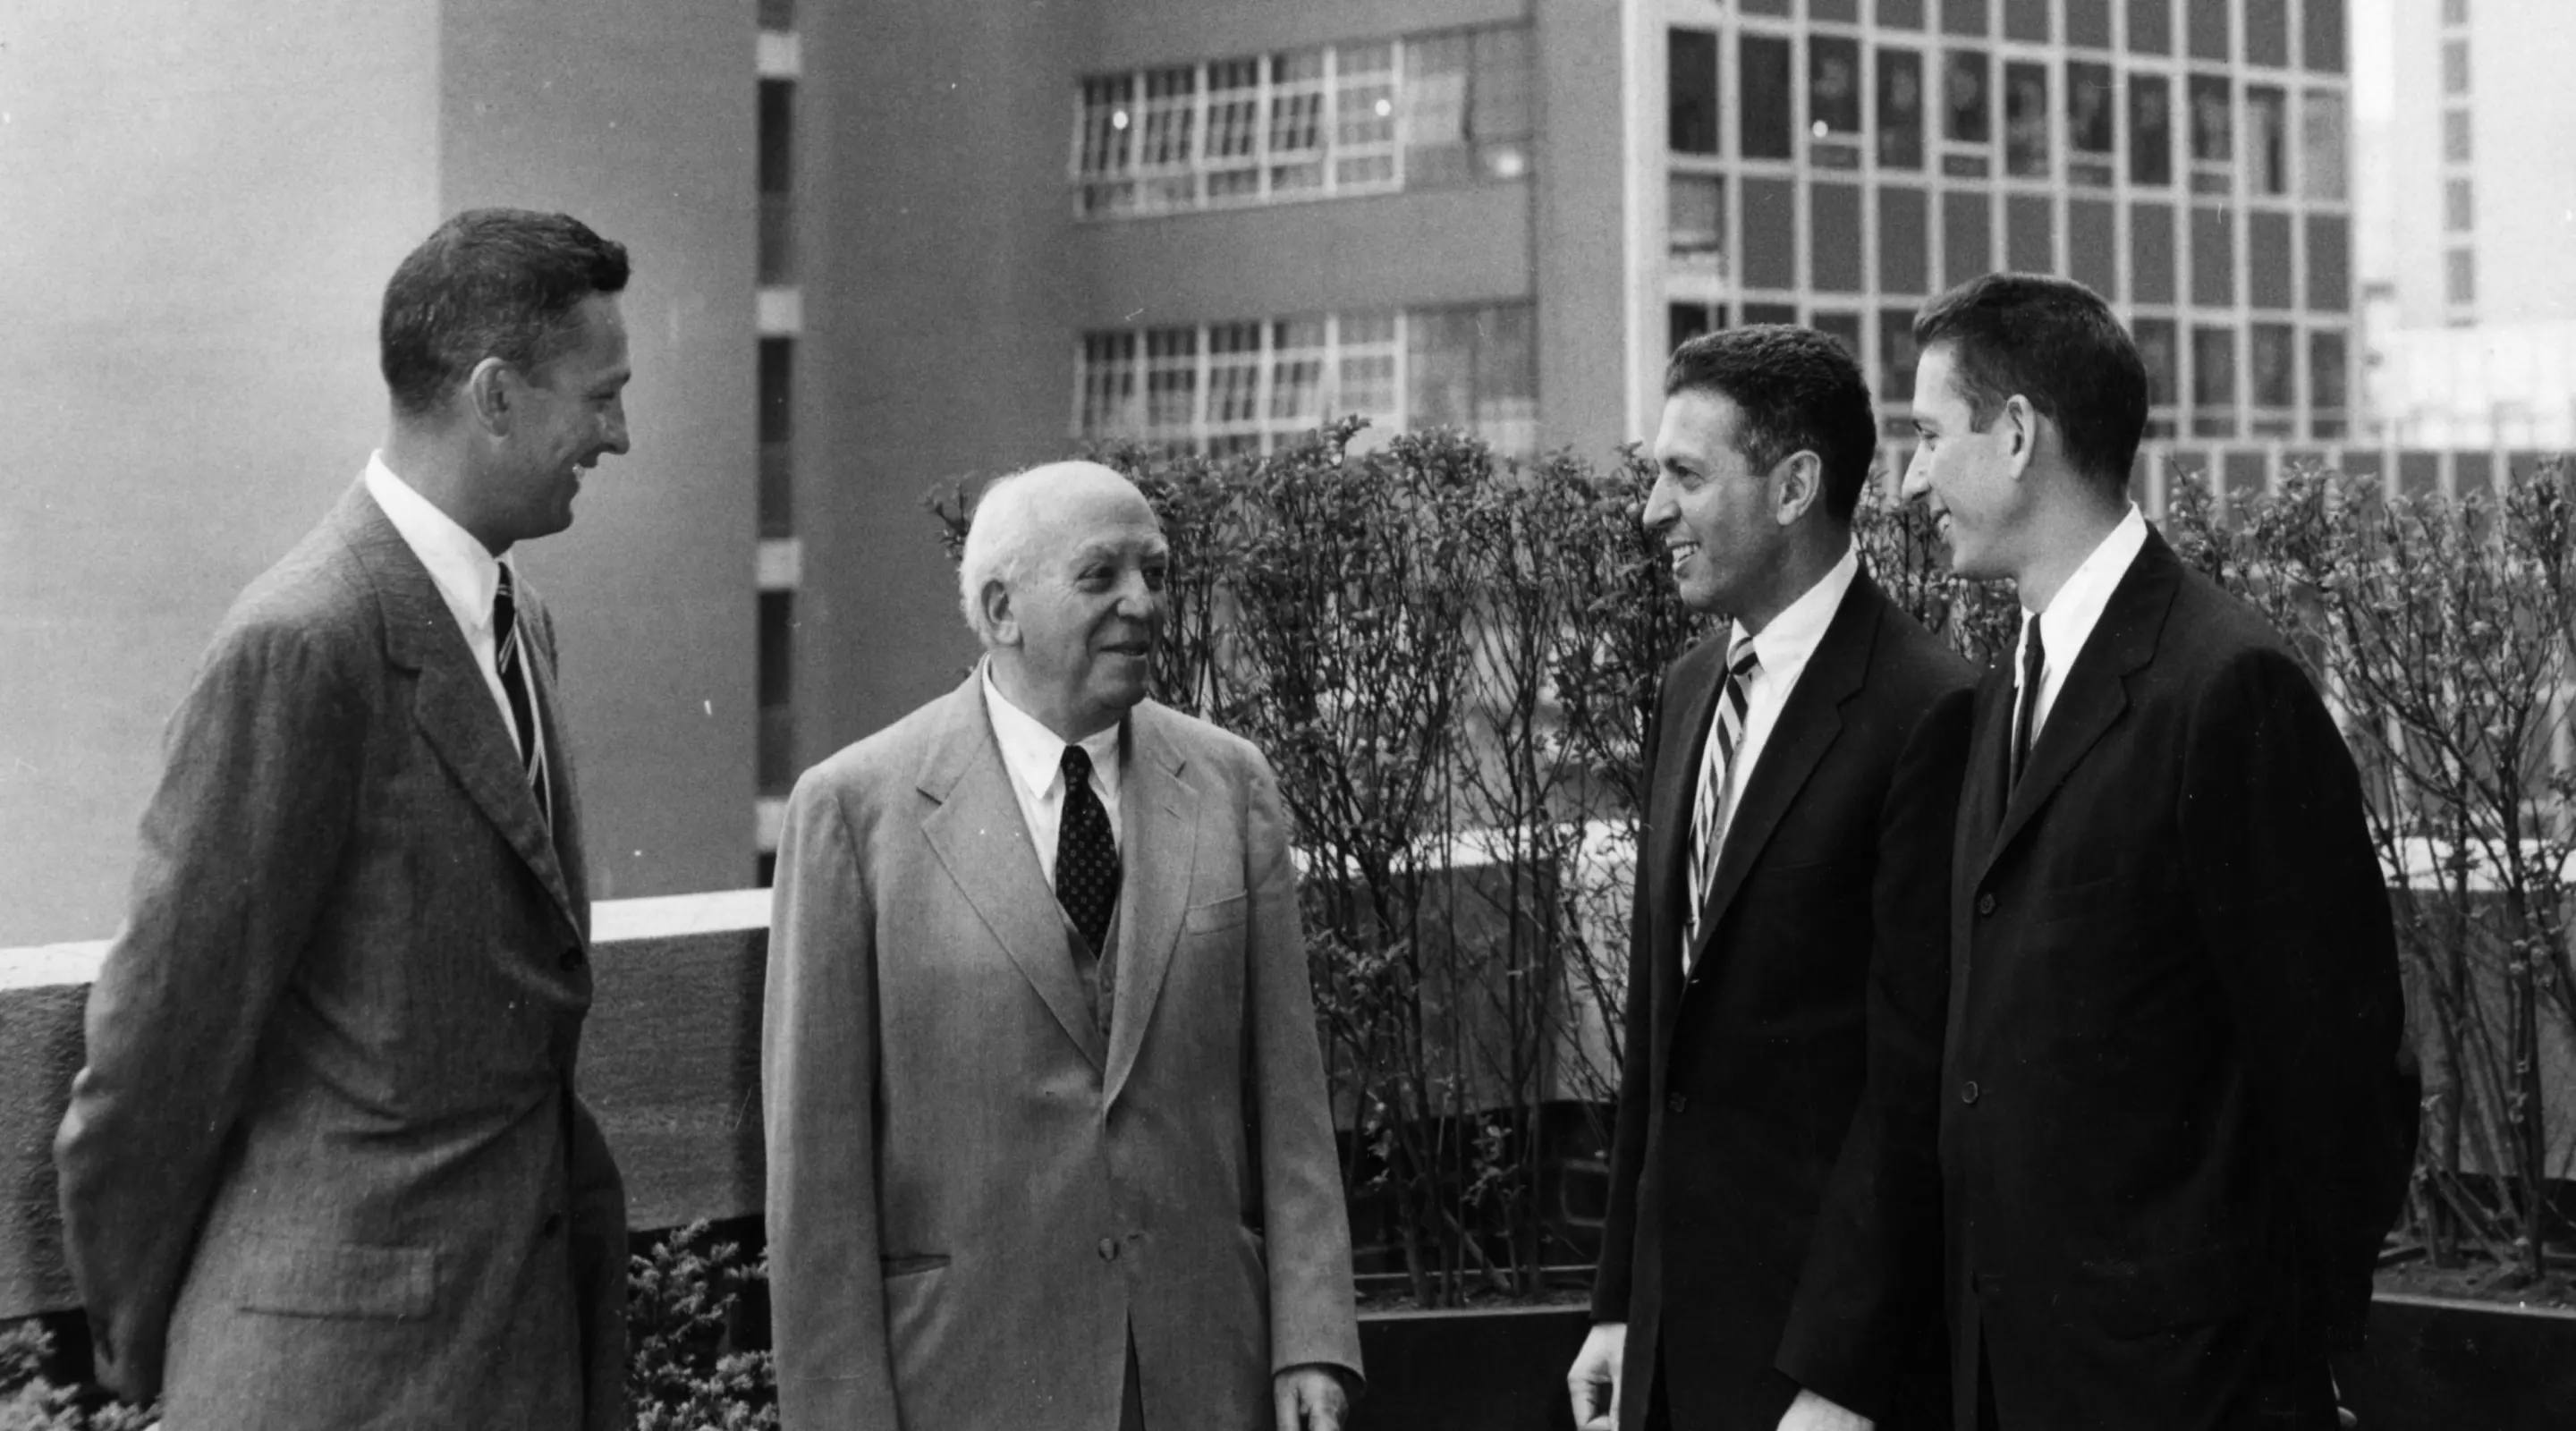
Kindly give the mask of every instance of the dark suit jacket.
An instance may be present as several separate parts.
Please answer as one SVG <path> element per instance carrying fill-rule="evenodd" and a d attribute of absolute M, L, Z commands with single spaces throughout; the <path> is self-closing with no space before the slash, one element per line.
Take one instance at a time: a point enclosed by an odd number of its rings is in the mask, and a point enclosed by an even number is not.
<path fill-rule="evenodd" d="M 1907 1369 L 1939 1368 L 1935 1263 L 1905 1268 L 1806 1309 L 1795 1345 L 1783 1341 L 1827 1186 L 1854 1130 L 1870 1055 L 1865 1011 L 1875 971 L 1939 969 L 1951 827 L 1967 732 L 1969 667 L 1860 575 L 1849 588 L 1740 792 L 1689 977 L 1681 975 L 1691 805 L 1711 715 L 1725 675 L 1725 637 L 1703 641 L 1670 669 L 1648 744 L 1650 759 L 1627 1000 L 1625 1056 L 1606 1233 L 1592 1310 L 1596 1320 L 1628 1323 L 1621 1422 L 1639 1426 L 1659 1357 L 1676 1427 L 1770 1431 L 1802 1382 L 1846 1405 L 1893 1419 Z"/>
<path fill-rule="evenodd" d="M 1268 765 L 1249 743 L 1148 701 L 1128 714 L 1120 799 L 1123 882 L 1115 933 L 1112 1033 L 1101 1037 L 985 710 L 978 673 L 953 692 L 808 771 L 790 799 L 778 865 L 763 1042 L 771 1290 L 782 1417 L 791 1431 L 1103 1428 L 1118 1425 L 1131 1328 L 1145 1426 L 1181 1431 L 1269 1428 L 1272 1373 L 1305 1362 L 1360 1369 L 1344 1202 L 1312 1010 L 1285 819 Z"/>
<path fill-rule="evenodd" d="M 90 1317 L 101 1379 L 129 1398 L 164 1395 L 168 1425 L 188 1428 L 623 1427 L 625 1230 L 623 1192 L 603 1138 L 571 1089 L 578 1039 L 591 992 L 579 809 L 554 686 L 554 635 L 542 602 L 523 584 L 519 604 L 553 766 L 551 837 L 502 716 L 433 580 L 361 485 L 235 603 L 167 734 L 165 772 L 145 818 L 130 911 L 88 996 L 86 1058 L 57 1141 L 67 1256 Z"/>
<path fill-rule="evenodd" d="M 2358 1340 L 2377 1250 L 2404 1188 L 2416 1125 L 2414 1074 L 2402 1046 L 2403 1007 L 2390 915 L 2352 760 L 2328 712 L 2279 636 L 2151 535 L 2076 658 L 2009 802 L 2003 784 L 2014 694 L 2008 662 L 1979 691 L 1973 753 L 1959 820 L 1953 905 L 1952 978 L 1941 1123 L 1958 1427 L 1973 1428 L 1981 1352 L 2004 1427 L 2167 1430 L 2254 1425 L 2264 1405 L 2321 1415 L 2324 1349 Z"/>

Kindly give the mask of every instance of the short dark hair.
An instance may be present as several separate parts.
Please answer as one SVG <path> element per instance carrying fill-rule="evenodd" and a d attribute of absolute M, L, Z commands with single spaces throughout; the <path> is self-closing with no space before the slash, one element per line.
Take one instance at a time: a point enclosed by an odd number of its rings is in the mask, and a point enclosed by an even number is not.
<path fill-rule="evenodd" d="M 1825 511 L 1836 523 L 1850 522 L 1866 483 L 1878 440 L 1870 392 L 1856 363 L 1835 339 L 1817 330 L 1787 325 L 1761 324 L 1711 332 L 1683 343 L 1670 357 L 1663 387 L 1667 397 L 1694 390 L 1724 395 L 1740 409 L 1736 449 L 1751 468 L 1765 472 L 1796 450 L 1814 451 L 1822 467 Z"/>
<path fill-rule="evenodd" d="M 621 293 L 631 273 L 626 250 L 569 216 L 501 207 L 463 211 L 445 222 L 403 260 L 386 286 L 379 327 L 380 366 L 396 408 L 407 416 L 423 416 L 438 409 L 484 357 L 496 357 L 530 373 L 570 345 L 576 306 L 591 295 Z"/>
<path fill-rule="evenodd" d="M 2058 277 L 2020 273 L 1991 273 L 1957 286 L 1926 304 L 1915 320 L 1912 333 L 1919 352 L 1946 344 L 1975 430 L 1984 431 L 2011 396 L 2022 395 L 2057 427 L 2071 466 L 2124 491 L 2148 415 L 2150 381 L 2132 337 L 2098 294 L 2080 283 Z"/>

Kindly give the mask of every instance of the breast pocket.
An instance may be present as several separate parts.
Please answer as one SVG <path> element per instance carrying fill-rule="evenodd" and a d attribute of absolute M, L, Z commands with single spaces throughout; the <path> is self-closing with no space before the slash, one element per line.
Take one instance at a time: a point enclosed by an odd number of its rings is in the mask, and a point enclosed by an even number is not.
<path fill-rule="evenodd" d="M 1191 906 L 1184 912 L 1183 931 L 1190 935 L 1214 934 L 1244 926 L 1248 922 L 1249 902 L 1248 893 L 1239 892 L 1220 899 Z"/>

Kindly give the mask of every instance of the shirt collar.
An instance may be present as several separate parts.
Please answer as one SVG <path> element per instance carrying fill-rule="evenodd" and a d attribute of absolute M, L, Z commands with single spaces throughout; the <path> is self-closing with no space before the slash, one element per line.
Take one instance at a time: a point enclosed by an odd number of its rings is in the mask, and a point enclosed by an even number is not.
<path fill-rule="evenodd" d="M 2053 672 L 2069 668 L 2101 617 L 2120 581 L 2143 549 L 2149 530 L 2139 509 L 2133 502 L 2125 515 L 2057 590 L 2046 612 L 2038 614 L 2049 667 Z M 2025 640 L 2030 613 L 2025 610 Z"/>
<path fill-rule="evenodd" d="M 982 687 L 990 721 L 1005 763 L 1014 777 L 1033 796 L 1044 799 L 1060 782 L 1062 756 L 1067 743 L 1038 719 L 1019 708 L 997 688 L 988 659 L 981 663 Z M 1122 722 L 1079 741 L 1090 757 L 1095 775 L 1107 802 L 1116 802 L 1121 774 L 1119 757 Z"/>
<path fill-rule="evenodd" d="M 490 629 L 501 564 L 482 543 L 392 471 L 379 451 L 371 453 L 364 479 L 368 492 L 425 568 L 462 628 L 478 635 Z"/>
<path fill-rule="evenodd" d="M 1856 548 L 1848 547 L 1843 555 L 1824 575 L 1750 639 L 1763 675 L 1789 674 L 1801 669 L 1819 644 L 1858 573 Z M 1740 621 L 1734 624 L 1730 646 L 1746 634 Z"/>

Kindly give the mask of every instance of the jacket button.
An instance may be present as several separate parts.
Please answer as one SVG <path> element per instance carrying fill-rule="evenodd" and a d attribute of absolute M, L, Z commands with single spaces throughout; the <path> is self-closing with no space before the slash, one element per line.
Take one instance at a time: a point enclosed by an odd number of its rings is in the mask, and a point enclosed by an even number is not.
<path fill-rule="evenodd" d="M 585 961 L 578 946 L 567 948 L 560 958 L 559 963 L 560 968 L 566 971 L 570 971 L 580 966 Z"/>
<path fill-rule="evenodd" d="M 541 1225 L 541 1235 L 546 1238 L 552 1238 L 559 1234 L 562 1229 L 564 1220 L 562 1214 L 558 1212 L 547 1214 Z"/>
<path fill-rule="evenodd" d="M 1118 1244 L 1115 1238 L 1103 1237 L 1099 1242 L 1097 1247 L 1098 1255 L 1105 1261 L 1114 1260 L 1118 1254 Z"/>
<path fill-rule="evenodd" d="M 1977 913 L 1981 916 L 1991 916 L 1994 912 L 1997 903 L 1995 897 L 1990 891 L 1979 896 L 1976 906 Z"/>
<path fill-rule="evenodd" d="M 1667 1096 L 1667 1108 L 1669 1112 L 1676 1114 L 1685 1112 L 1689 1101 L 1686 1095 L 1676 1092 Z"/>
<path fill-rule="evenodd" d="M 1963 1082 L 1958 1093 L 1963 1104 L 1975 1105 L 1981 1097 L 1981 1088 L 1976 1080 L 1970 1079 Z"/>

